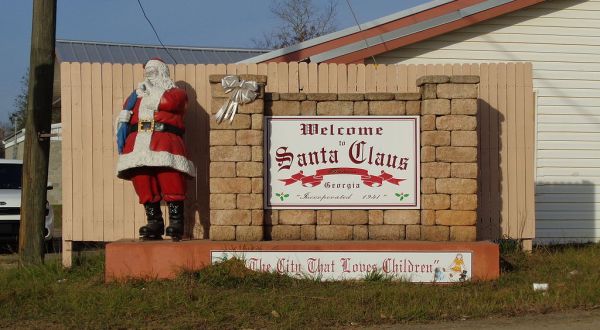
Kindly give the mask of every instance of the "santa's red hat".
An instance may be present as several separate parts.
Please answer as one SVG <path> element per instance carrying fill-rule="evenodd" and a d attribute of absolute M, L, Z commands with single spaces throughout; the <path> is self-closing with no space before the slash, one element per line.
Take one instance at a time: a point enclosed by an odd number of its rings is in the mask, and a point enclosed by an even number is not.
<path fill-rule="evenodd" d="M 143 65 L 144 69 L 146 65 L 151 61 L 158 61 L 164 63 L 162 64 L 166 64 L 166 63 L 162 58 L 158 57 L 154 57 L 150 59 Z"/>

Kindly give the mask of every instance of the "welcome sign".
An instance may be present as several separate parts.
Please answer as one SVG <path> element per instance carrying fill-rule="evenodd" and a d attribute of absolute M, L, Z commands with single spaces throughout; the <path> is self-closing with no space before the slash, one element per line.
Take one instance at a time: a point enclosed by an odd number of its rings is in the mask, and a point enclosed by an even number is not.
<path fill-rule="evenodd" d="M 366 117 L 340 116 L 294 117 L 274 116 L 266 118 L 265 131 L 266 171 L 265 208 L 277 209 L 418 209 L 420 200 L 419 159 L 420 149 L 419 132 L 419 116 L 398 116 L 390 117 L 370 116 Z"/>

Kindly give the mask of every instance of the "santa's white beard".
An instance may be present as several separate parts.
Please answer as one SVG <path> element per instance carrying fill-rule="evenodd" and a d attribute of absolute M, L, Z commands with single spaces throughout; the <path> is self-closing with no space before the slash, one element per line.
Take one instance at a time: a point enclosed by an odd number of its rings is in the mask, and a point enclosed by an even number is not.
<path fill-rule="evenodd" d="M 175 87 L 174 83 L 170 79 L 166 79 L 161 77 L 152 78 L 148 76 L 139 86 L 138 91 L 144 94 L 157 93 L 161 93 L 165 91 Z"/>

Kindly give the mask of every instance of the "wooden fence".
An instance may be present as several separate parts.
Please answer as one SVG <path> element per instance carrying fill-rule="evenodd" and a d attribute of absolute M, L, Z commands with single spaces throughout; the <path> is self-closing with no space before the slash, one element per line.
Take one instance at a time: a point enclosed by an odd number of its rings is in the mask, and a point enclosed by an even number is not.
<path fill-rule="evenodd" d="M 268 77 L 267 92 L 295 93 L 300 92 L 347 93 L 358 92 L 405 92 L 418 91 L 415 84 L 417 77 L 434 74 L 455 75 L 473 74 L 481 76 L 479 113 L 480 157 L 480 172 L 478 237 L 485 239 L 504 237 L 533 239 L 535 215 L 534 192 L 534 168 L 535 122 L 532 85 L 532 66 L 527 63 L 419 65 L 390 65 L 278 63 L 239 65 L 171 65 L 171 74 L 177 85 L 186 89 L 190 99 L 189 108 L 185 118 L 187 127 L 186 138 L 189 155 L 198 168 L 197 178 L 189 183 L 186 211 L 193 224 L 188 234 L 198 238 L 206 237 L 208 218 L 208 136 L 211 101 L 208 76 L 212 74 L 262 74 Z M 139 205 L 131 183 L 115 178 L 116 151 L 114 137 L 114 120 L 122 107 L 123 100 L 143 78 L 142 64 L 61 63 L 62 136 L 63 238 L 67 252 L 71 241 L 114 241 L 120 239 L 137 237 L 137 229 L 145 223 L 144 208 Z"/>

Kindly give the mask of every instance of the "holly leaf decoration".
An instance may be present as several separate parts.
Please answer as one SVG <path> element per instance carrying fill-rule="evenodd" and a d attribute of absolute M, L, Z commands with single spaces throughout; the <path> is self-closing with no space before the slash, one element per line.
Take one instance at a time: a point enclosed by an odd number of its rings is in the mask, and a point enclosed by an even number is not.
<path fill-rule="evenodd" d="M 395 197 L 396 196 L 398 197 L 400 201 L 402 201 L 410 195 L 411 194 L 400 192 L 402 193 L 395 193 Z"/>

